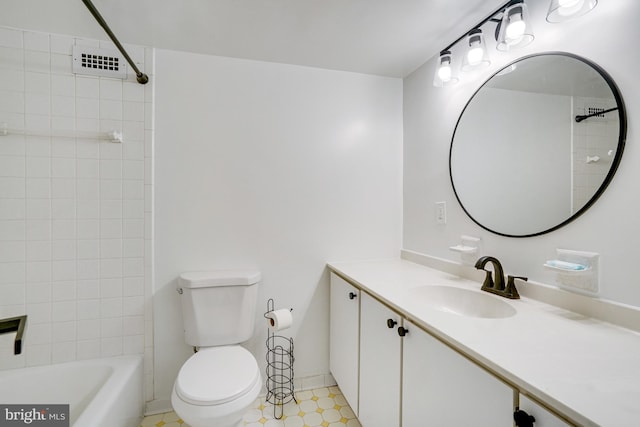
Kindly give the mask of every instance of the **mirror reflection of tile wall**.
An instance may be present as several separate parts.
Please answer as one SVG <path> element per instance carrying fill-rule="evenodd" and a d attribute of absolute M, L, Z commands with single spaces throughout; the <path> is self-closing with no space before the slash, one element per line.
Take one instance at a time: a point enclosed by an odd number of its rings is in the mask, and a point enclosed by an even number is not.
<path fill-rule="evenodd" d="M 610 168 L 615 155 L 618 142 L 619 126 L 619 116 L 617 110 L 603 115 L 591 117 L 579 123 L 573 121 L 573 202 L 573 212 L 579 210 L 593 195 L 602 183 Z M 573 104 L 574 112 L 573 116 L 577 115 L 590 114 L 594 109 L 605 110 L 614 107 L 616 103 L 613 99 L 590 98 L 584 97 L 574 97 Z"/>

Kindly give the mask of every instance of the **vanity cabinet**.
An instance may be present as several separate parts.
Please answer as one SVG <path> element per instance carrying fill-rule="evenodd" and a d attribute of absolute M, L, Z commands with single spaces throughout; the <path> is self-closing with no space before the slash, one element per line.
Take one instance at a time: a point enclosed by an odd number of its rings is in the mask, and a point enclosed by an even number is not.
<path fill-rule="evenodd" d="M 330 368 L 334 378 L 363 427 L 390 427 L 459 426 L 470 425 L 501 427 L 513 427 L 514 390 L 480 367 L 450 348 L 367 293 L 359 290 L 332 272 L 331 276 L 330 317 Z M 536 427 L 547 427 L 547 424 L 536 424 Z"/>
<path fill-rule="evenodd" d="M 403 326 L 402 319 L 399 315 L 366 293 L 361 292 L 360 362 L 360 382 L 359 411 L 358 418 L 363 427 L 398 427 L 400 423 L 401 385 L 401 338 L 398 332 L 398 328 Z"/>
<path fill-rule="evenodd" d="M 535 420 L 534 427 L 571 427 L 572 425 L 567 423 L 543 407 L 520 393 L 519 402 L 519 409 L 524 411 L 528 414 L 534 416 Z"/>
<path fill-rule="evenodd" d="M 358 416 L 359 339 L 360 327 L 360 290 L 356 288 L 332 272 L 330 282 L 330 370 L 333 376 L 354 413 Z"/>
<path fill-rule="evenodd" d="M 422 330 L 412 323 L 408 322 L 409 333 L 404 337 L 403 347 L 403 378 L 402 427 L 418 427 L 426 425 L 441 426 L 478 426 L 509 427 L 513 426 L 513 411 L 514 393 L 513 389 L 444 344 Z"/>

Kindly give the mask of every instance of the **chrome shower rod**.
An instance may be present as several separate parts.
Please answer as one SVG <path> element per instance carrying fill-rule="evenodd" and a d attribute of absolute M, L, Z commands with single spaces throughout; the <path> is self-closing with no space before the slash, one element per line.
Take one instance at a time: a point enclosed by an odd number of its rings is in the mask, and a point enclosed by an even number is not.
<path fill-rule="evenodd" d="M 82 0 L 85 5 L 97 21 L 102 27 L 124 57 L 135 72 L 138 83 L 142 84 L 146 84 L 149 80 L 148 76 L 140 71 L 119 41 L 99 12 L 90 0 Z"/>

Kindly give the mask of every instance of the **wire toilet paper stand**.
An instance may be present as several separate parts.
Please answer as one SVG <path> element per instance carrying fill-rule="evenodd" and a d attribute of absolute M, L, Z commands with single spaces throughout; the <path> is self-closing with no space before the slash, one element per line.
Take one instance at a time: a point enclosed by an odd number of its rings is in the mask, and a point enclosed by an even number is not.
<path fill-rule="evenodd" d="M 294 361 L 293 348 L 294 350 L 293 338 L 276 335 L 271 328 L 268 328 L 268 336 L 266 342 L 267 349 L 266 356 L 267 365 L 266 370 L 266 386 L 267 392 L 266 397 L 266 401 L 274 405 L 274 418 L 278 419 L 282 419 L 283 415 L 283 408 L 285 404 L 294 401 L 298 403 L 294 395 L 294 382 L 293 384 L 294 372 L 293 367 Z M 269 299 L 267 303 L 267 311 L 263 316 L 268 319 L 267 315 L 274 311 L 274 299 Z"/>

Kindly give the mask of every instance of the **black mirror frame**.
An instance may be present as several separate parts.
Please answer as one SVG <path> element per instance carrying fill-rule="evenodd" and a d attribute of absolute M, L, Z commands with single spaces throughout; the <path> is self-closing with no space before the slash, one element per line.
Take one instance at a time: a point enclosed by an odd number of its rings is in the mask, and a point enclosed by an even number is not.
<path fill-rule="evenodd" d="M 627 126 L 626 109 L 620 92 L 612 77 L 601 67 L 592 61 L 580 56 L 569 53 L 555 51 L 557 52 L 546 52 L 538 53 L 521 57 L 492 74 L 489 78 L 482 83 L 469 99 L 460 114 L 456 123 L 451 140 L 449 155 L 449 171 L 450 181 L 456 198 L 459 204 L 467 216 L 483 229 L 495 234 L 506 237 L 522 238 L 539 236 L 556 230 L 566 225 L 575 220 L 588 210 L 599 198 L 604 192 L 612 180 L 620 164 L 626 141 Z M 467 108 L 478 92 L 495 76 L 503 70 L 519 62 L 530 58 L 553 55 L 568 57 L 575 59 L 584 63 L 591 67 L 599 73 L 612 91 L 618 107 L 619 127 L 619 135 L 616 153 L 609 170 L 604 180 L 598 189 L 585 205 L 567 219 L 553 227 L 548 229 L 533 233 L 518 235 L 503 233 L 489 228 L 485 226 L 477 220 L 469 213 L 460 199 L 455 187 L 452 174 L 452 157 L 453 145 L 456 133 L 462 117 Z"/>

